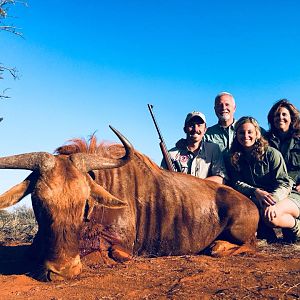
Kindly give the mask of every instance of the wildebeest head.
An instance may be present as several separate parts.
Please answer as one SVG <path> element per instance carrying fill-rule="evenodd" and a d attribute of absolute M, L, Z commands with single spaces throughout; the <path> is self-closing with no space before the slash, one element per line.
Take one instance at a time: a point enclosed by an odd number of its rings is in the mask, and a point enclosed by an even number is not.
<path fill-rule="evenodd" d="M 0 196 L 0 208 L 6 208 L 18 202 L 27 195 L 31 193 L 32 204 L 39 227 L 38 231 L 33 244 L 42 266 L 41 279 L 48 280 L 54 280 L 74 277 L 81 272 L 82 267 L 79 255 L 78 238 L 85 214 L 87 201 L 96 201 L 100 204 L 112 208 L 121 208 L 127 205 L 124 201 L 116 198 L 90 178 L 88 171 L 115 168 L 125 165 L 132 158 L 133 150 L 131 145 L 118 131 L 111 127 L 125 147 L 126 153 L 121 159 L 104 158 L 96 154 L 78 153 L 70 155 L 54 155 L 44 152 L 35 152 L 0 158 L 0 169 L 25 169 L 34 171 L 26 179 Z"/>

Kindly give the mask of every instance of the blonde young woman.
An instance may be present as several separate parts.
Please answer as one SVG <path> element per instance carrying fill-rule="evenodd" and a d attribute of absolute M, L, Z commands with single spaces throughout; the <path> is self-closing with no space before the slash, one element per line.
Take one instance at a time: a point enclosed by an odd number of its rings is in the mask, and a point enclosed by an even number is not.
<path fill-rule="evenodd" d="M 261 226 L 260 231 L 261 237 L 264 238 L 264 231 L 273 227 L 287 228 L 290 232 L 289 238 L 288 242 L 297 242 L 300 238 L 300 194 L 296 192 L 292 192 L 292 182 L 289 178 L 284 160 L 280 152 L 269 146 L 267 141 L 262 137 L 259 125 L 255 119 L 251 117 L 242 117 L 235 123 L 235 135 L 230 153 L 231 163 L 231 175 L 234 188 L 249 197 L 255 202 L 259 209 L 261 214 L 261 225 L 265 224 L 268 226 Z M 265 237 L 271 241 L 277 236 L 270 237 L 269 231 Z"/>

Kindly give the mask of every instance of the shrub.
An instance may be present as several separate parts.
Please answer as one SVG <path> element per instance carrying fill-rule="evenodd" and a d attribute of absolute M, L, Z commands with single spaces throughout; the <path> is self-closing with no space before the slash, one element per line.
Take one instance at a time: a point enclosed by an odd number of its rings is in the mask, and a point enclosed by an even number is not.
<path fill-rule="evenodd" d="M 10 211 L 0 210 L 0 243 L 3 244 L 13 242 L 32 242 L 33 238 L 37 231 L 37 224 L 34 216 L 33 209 L 23 206 L 16 209 L 11 212 Z"/>

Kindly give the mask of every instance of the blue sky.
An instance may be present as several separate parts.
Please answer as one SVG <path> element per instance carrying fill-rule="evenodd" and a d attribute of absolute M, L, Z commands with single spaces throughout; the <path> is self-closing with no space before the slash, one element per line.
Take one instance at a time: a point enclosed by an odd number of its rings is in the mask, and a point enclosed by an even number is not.
<path fill-rule="evenodd" d="M 24 39 L 0 31 L 0 62 L 8 66 L 18 67 L 20 80 L 12 81 L 8 75 L 0 83 L 0 90 L 7 88 L 12 99 L 1 101 L 0 115 L 5 118 L 0 124 L 0 132 L 2 139 L 0 156 L 36 151 L 46 151 L 51 152 L 71 138 L 80 137 L 86 138 L 95 131 L 100 140 L 118 141 L 108 128 L 109 123 L 120 130 L 132 143 L 136 149 L 149 156 L 158 164 L 161 159 L 158 138 L 147 107 L 148 102 L 153 104 L 157 120 L 169 149 L 183 134 L 182 128 L 186 114 L 196 109 L 205 113 L 209 126 L 217 123 L 213 108 L 214 96 L 221 91 L 230 91 L 235 97 L 237 106 L 236 117 L 251 115 L 257 118 L 263 128 L 267 128 L 266 116 L 274 101 L 284 97 L 290 99 L 299 109 L 300 105 L 300 0 L 234 1 L 154 1 L 76 1 L 46 1 L 28 0 L 28 7 L 18 6 L 11 8 L 10 14 L 18 17 L 11 21 L 23 30 Z M 25 177 L 27 171 L 0 170 L 0 192 L 4 191 Z"/>

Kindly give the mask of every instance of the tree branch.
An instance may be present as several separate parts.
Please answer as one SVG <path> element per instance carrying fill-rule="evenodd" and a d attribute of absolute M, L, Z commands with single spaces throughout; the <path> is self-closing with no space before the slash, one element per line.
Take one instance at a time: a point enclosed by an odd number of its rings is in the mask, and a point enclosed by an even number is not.
<path fill-rule="evenodd" d="M 9 32 L 13 34 L 18 36 L 23 37 L 22 31 L 21 33 L 18 28 L 12 24 L 7 24 L 7 19 L 12 17 L 9 13 L 9 9 L 10 9 L 12 5 L 21 4 L 25 6 L 28 6 L 26 2 L 22 1 L 12 0 L 0 0 L 0 32 L 3 31 Z M 3 73 L 8 72 L 14 79 L 18 79 L 18 72 L 16 68 L 7 67 L 3 66 L 0 62 L 0 79 L 3 79 Z M 0 94 L 0 99 L 4 99 L 11 98 L 8 96 L 4 93 L 8 90 L 6 89 L 1 93 Z"/>
<path fill-rule="evenodd" d="M 14 79 L 19 79 L 18 72 L 19 71 L 15 68 L 6 67 L 4 66 L 0 63 L 0 79 L 4 79 L 3 78 L 1 75 L 2 73 L 6 71 L 9 72 Z"/>

